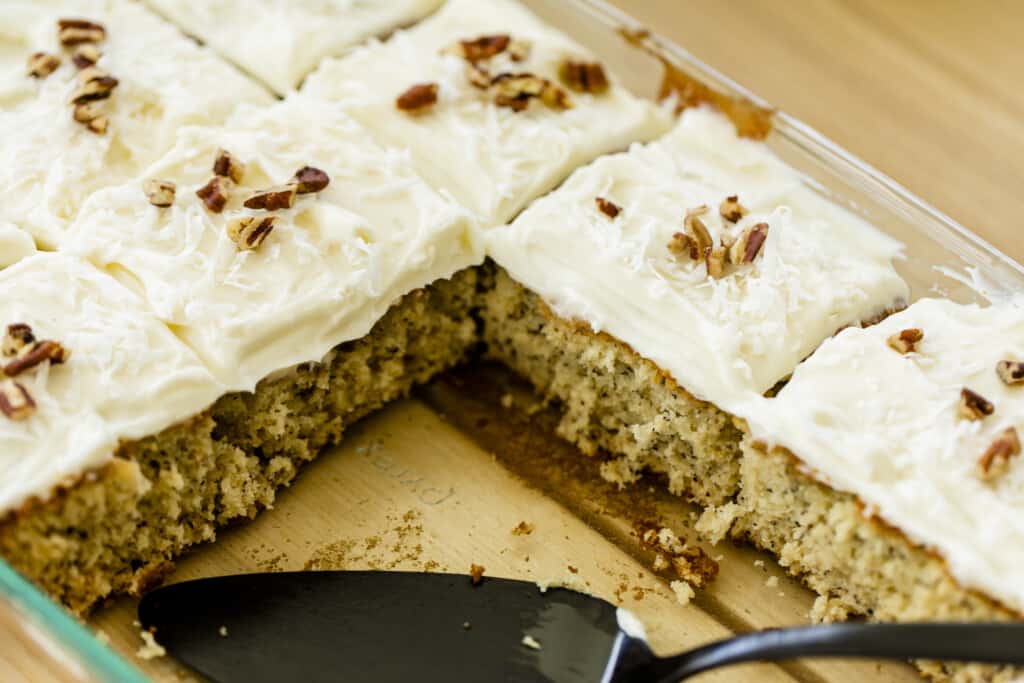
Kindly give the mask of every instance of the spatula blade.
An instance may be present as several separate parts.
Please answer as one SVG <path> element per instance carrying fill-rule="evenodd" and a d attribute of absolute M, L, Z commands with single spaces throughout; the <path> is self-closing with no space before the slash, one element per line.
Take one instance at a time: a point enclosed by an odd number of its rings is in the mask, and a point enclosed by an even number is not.
<path fill-rule="evenodd" d="M 176 658 L 216 681 L 224 683 L 296 680 L 309 681 L 383 682 L 524 681 L 590 682 L 600 680 L 618 631 L 615 608 L 603 600 L 556 588 L 542 594 L 535 583 L 489 578 L 476 587 L 463 575 L 392 572 L 345 571 L 341 572 L 298 572 L 228 576 L 179 583 L 150 592 L 138 606 L 142 626 L 155 628 L 157 640 Z M 533 649 L 522 642 L 529 635 L 541 649 Z"/>

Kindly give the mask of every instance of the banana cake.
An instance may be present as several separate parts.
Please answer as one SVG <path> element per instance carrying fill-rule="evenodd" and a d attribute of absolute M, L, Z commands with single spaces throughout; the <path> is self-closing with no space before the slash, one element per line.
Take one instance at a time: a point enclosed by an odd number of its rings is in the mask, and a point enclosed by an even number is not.
<path fill-rule="evenodd" d="M 16 0 L 0 6 L 0 326 L 0 556 L 80 615 L 108 596 L 147 590 L 189 546 L 215 539 L 219 527 L 272 506 L 277 492 L 357 420 L 453 365 L 486 356 L 525 377 L 562 414 L 558 432 L 598 462 L 605 477 L 625 487 L 650 470 L 663 476 L 670 490 L 705 507 L 697 528 L 711 540 L 733 537 L 768 549 L 821 595 L 816 611 L 821 619 L 861 615 L 885 620 L 1018 618 L 1024 606 L 1017 553 L 1024 348 L 1024 305 L 1019 300 L 982 307 L 914 297 L 900 273 L 905 247 L 835 202 L 712 107 L 692 106 L 680 114 L 631 94 L 595 55 L 512 0 L 315 3 L 287 12 L 283 3 L 228 0 L 195 7 L 149 0 L 186 32 L 133 0 Z M 1010 670 L 920 663 L 926 673 L 961 681 L 1009 681 Z M 266 59 L 256 45 L 282 45 Z"/>

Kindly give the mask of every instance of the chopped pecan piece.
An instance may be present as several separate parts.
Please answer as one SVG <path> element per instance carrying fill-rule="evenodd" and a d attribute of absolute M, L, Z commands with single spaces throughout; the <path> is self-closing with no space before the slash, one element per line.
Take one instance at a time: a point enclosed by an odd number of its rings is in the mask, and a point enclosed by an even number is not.
<path fill-rule="evenodd" d="M 918 328 L 907 328 L 887 338 L 887 345 L 901 354 L 905 354 L 916 351 L 918 343 L 923 339 L 923 331 Z"/>
<path fill-rule="evenodd" d="M 470 576 L 472 585 L 479 585 L 483 580 L 484 574 L 486 570 L 484 566 L 471 563 L 470 568 Z"/>
<path fill-rule="evenodd" d="M 80 69 L 84 69 L 95 65 L 98 61 L 101 55 L 99 49 L 93 44 L 86 43 L 79 46 L 75 49 L 72 55 L 72 61 L 75 66 Z"/>
<path fill-rule="evenodd" d="M 529 105 L 530 100 L 539 97 L 544 92 L 546 81 L 532 74 L 521 74 L 503 73 L 494 77 L 491 82 L 495 90 L 495 104 L 501 107 L 507 107 L 517 112 L 525 110 Z"/>
<path fill-rule="evenodd" d="M 698 546 L 686 545 L 681 552 L 672 557 L 670 561 L 675 572 L 678 577 L 695 587 L 700 588 L 716 579 L 719 569 L 719 565 Z"/>
<path fill-rule="evenodd" d="M 603 93 L 609 89 L 609 83 L 603 68 L 599 63 L 592 63 L 569 60 L 565 60 L 559 68 L 559 77 L 570 89 L 580 92 L 595 94 Z"/>
<path fill-rule="evenodd" d="M 293 183 L 285 185 L 278 186 L 258 191 L 245 200 L 243 204 L 246 208 L 273 211 L 290 208 L 293 206 L 297 192 L 297 185 Z"/>
<path fill-rule="evenodd" d="M 719 246 L 715 247 L 710 247 L 705 250 L 705 259 L 708 275 L 715 279 L 721 278 L 724 274 L 725 270 L 726 256 L 727 255 L 725 247 Z"/>
<path fill-rule="evenodd" d="M 700 217 L 708 212 L 708 208 L 705 204 L 692 209 L 688 210 L 684 219 L 684 227 L 692 234 L 695 239 L 697 249 L 695 259 L 704 256 L 707 250 L 714 246 L 712 237 L 706 226 L 703 222 Z"/>
<path fill-rule="evenodd" d="M 311 166 L 305 166 L 296 171 L 291 181 L 296 187 L 298 194 L 302 194 L 313 193 L 321 191 L 327 187 L 330 181 L 328 174 L 322 170 Z"/>
<path fill-rule="evenodd" d="M 196 191 L 196 195 L 201 199 L 208 210 L 214 213 L 220 213 L 224 208 L 228 200 L 232 184 L 230 179 L 224 176 L 214 176 L 202 187 Z"/>
<path fill-rule="evenodd" d="M 44 362 L 49 361 L 55 364 L 62 364 L 69 358 L 70 354 L 58 341 L 47 340 L 33 342 L 23 347 L 14 358 L 3 366 L 3 373 L 9 377 L 13 377 Z"/>
<path fill-rule="evenodd" d="M 960 400 L 958 406 L 958 413 L 962 418 L 970 420 L 980 420 L 994 412 L 994 405 L 989 401 L 979 394 L 967 388 L 962 388 L 960 394 Z"/>
<path fill-rule="evenodd" d="M 229 178 L 236 183 L 240 183 L 244 175 L 245 168 L 245 164 L 238 159 L 225 149 L 222 148 L 217 151 L 212 170 L 215 175 Z"/>
<path fill-rule="evenodd" d="M 174 201 L 176 193 L 176 186 L 174 182 L 166 180 L 156 179 L 147 179 L 143 185 L 144 192 L 147 199 L 151 205 L 162 208 L 168 207 L 172 205 Z"/>
<path fill-rule="evenodd" d="M 1000 379 L 1007 385 L 1014 385 L 1024 383 L 1024 363 L 1018 361 L 1002 360 L 996 364 L 996 372 Z"/>
<path fill-rule="evenodd" d="M 1017 431 L 1014 427 L 1008 427 L 1000 433 L 982 455 L 978 462 L 978 466 L 980 477 L 987 480 L 993 479 L 1005 471 L 1011 458 L 1020 454 L 1021 446 Z"/>
<path fill-rule="evenodd" d="M 8 357 L 17 355 L 23 348 L 36 341 L 32 328 L 28 324 L 22 323 L 9 324 L 2 343 L 2 351 L 3 355 Z"/>
<path fill-rule="evenodd" d="M 9 419 L 16 421 L 24 420 L 32 415 L 36 409 L 36 403 L 24 386 L 17 382 L 7 380 L 0 383 L 0 411 Z"/>
<path fill-rule="evenodd" d="M 109 123 L 108 116 L 102 115 L 94 118 L 86 123 L 86 128 L 92 132 L 100 135 L 105 134 L 108 129 Z"/>
<path fill-rule="evenodd" d="M 228 236 L 241 250 L 253 250 L 258 248 L 272 231 L 276 220 L 276 216 L 247 216 L 232 220 L 227 227 Z"/>
<path fill-rule="evenodd" d="M 505 51 L 511 40 L 509 34 L 494 34 L 481 36 L 471 40 L 464 40 L 458 41 L 462 57 L 468 61 L 473 62 L 489 59 Z"/>
<path fill-rule="evenodd" d="M 769 227 L 767 223 L 762 222 L 745 229 L 731 246 L 729 253 L 729 258 L 731 262 L 738 265 L 753 262 L 759 254 L 767 237 Z"/>
<path fill-rule="evenodd" d="M 678 256 L 686 255 L 695 261 L 699 256 L 696 241 L 690 236 L 682 232 L 675 232 L 671 240 L 668 245 L 669 251 Z"/>
<path fill-rule="evenodd" d="M 77 122 L 86 124 L 98 118 L 103 115 L 100 101 L 92 101 L 74 105 L 73 112 L 73 119 Z"/>
<path fill-rule="evenodd" d="M 59 19 L 58 24 L 58 37 L 61 44 L 68 47 L 86 43 L 98 43 L 106 40 L 106 30 L 102 24 L 83 19 Z"/>
<path fill-rule="evenodd" d="M 80 87 L 72 95 L 71 104 L 80 104 L 90 101 L 109 98 L 113 91 L 119 84 L 119 80 L 97 67 L 93 66 L 86 68 L 79 72 Z"/>
<path fill-rule="evenodd" d="M 396 106 L 399 110 L 414 114 L 422 113 L 433 107 L 436 103 L 438 99 L 438 92 L 439 86 L 435 83 L 420 83 L 412 86 L 400 95 L 396 100 Z"/>
<path fill-rule="evenodd" d="M 507 51 L 510 59 L 514 62 L 522 62 L 529 58 L 532 49 L 532 45 L 529 41 L 521 39 L 513 39 L 508 46 Z"/>
<path fill-rule="evenodd" d="M 748 213 L 747 209 L 740 204 L 738 200 L 738 195 L 732 195 L 725 198 L 720 205 L 719 210 L 721 216 L 726 220 L 735 223 Z"/>
<path fill-rule="evenodd" d="M 619 214 L 621 210 L 620 207 L 603 197 L 596 197 L 595 202 L 599 211 L 612 219 L 616 218 Z"/>
<path fill-rule="evenodd" d="M 555 110 L 566 110 L 573 108 L 573 103 L 568 94 L 560 87 L 549 81 L 545 81 L 545 86 L 540 96 L 541 101 L 548 107 Z"/>
<path fill-rule="evenodd" d="M 45 78 L 58 69 L 62 61 L 59 56 L 54 55 L 43 52 L 36 52 L 29 57 L 27 64 L 27 72 L 29 76 L 36 78 Z"/>
<path fill-rule="evenodd" d="M 465 69 L 467 81 L 474 87 L 481 90 L 485 90 L 491 85 L 491 76 L 488 70 L 476 62 L 467 62 Z"/>

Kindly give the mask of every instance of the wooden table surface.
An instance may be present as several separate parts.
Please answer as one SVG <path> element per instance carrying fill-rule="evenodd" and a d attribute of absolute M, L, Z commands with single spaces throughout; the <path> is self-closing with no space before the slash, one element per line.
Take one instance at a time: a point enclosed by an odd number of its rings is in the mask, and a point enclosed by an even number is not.
<path fill-rule="evenodd" d="M 1018 38 L 1024 28 L 1024 3 L 1007 0 L 939 0 L 798 0 L 780 3 L 760 0 L 610 0 L 614 4 L 781 109 L 801 119 L 1020 261 L 1024 261 L 1024 154 L 1024 53 Z"/>

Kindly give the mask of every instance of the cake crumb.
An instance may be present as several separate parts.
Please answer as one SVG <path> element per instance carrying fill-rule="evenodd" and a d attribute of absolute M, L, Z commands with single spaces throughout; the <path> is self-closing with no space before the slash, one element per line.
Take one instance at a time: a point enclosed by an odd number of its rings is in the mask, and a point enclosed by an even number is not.
<path fill-rule="evenodd" d="M 573 576 L 566 576 L 561 578 L 549 579 L 537 581 L 536 584 L 541 593 L 545 593 L 552 588 L 562 588 L 575 591 L 586 594 L 592 594 L 588 588 L 589 583 L 583 582 Z"/>
<path fill-rule="evenodd" d="M 227 637 L 228 635 L 228 631 L 227 626 L 223 625 L 219 628 L 218 632 L 221 637 Z"/>
<path fill-rule="evenodd" d="M 729 503 L 716 507 L 709 507 L 701 514 L 695 526 L 696 531 L 700 537 L 713 545 L 725 538 L 733 524 L 740 514 L 740 507 L 735 503 Z"/>
<path fill-rule="evenodd" d="M 486 570 L 484 566 L 471 563 L 469 572 L 472 584 L 475 585 L 482 583 L 484 574 Z"/>
<path fill-rule="evenodd" d="M 774 576 L 769 576 L 764 584 L 768 587 L 777 587 L 779 582 L 778 577 Z"/>
<path fill-rule="evenodd" d="M 567 565 L 567 568 L 570 573 L 574 574 L 578 574 L 579 570 L 575 567 L 571 565 Z"/>
<path fill-rule="evenodd" d="M 136 656 L 143 660 L 150 660 L 167 655 L 164 647 L 157 643 L 152 633 L 146 630 L 140 630 L 140 636 L 144 643 L 136 652 Z"/>
<path fill-rule="evenodd" d="M 695 596 L 695 593 L 690 584 L 682 580 L 675 580 L 670 583 L 670 587 L 675 594 L 678 603 L 683 606 L 687 606 Z"/>
<path fill-rule="evenodd" d="M 530 535 L 534 530 L 534 525 L 526 521 L 522 521 L 512 530 L 512 534 L 517 536 L 526 535 Z"/>
<path fill-rule="evenodd" d="M 97 629 L 94 634 L 95 638 L 103 645 L 110 645 L 110 638 L 108 634 L 102 629 Z"/>
<path fill-rule="evenodd" d="M 652 566 L 655 571 L 663 571 L 669 567 L 669 563 L 666 557 L 661 553 L 657 553 L 653 561 Z"/>
<path fill-rule="evenodd" d="M 829 623 L 845 621 L 852 610 L 838 599 L 825 596 L 818 596 L 815 600 L 808 616 L 813 623 Z"/>
<path fill-rule="evenodd" d="M 508 409 L 512 407 L 514 403 L 514 397 L 509 393 L 504 393 L 500 399 L 500 403 L 502 407 Z"/>
<path fill-rule="evenodd" d="M 762 559 L 758 559 L 753 562 L 753 566 L 763 569 L 765 568 L 765 563 Z"/>
<path fill-rule="evenodd" d="M 533 650 L 541 650 L 542 648 L 541 644 L 534 638 L 531 635 L 527 634 L 522 637 L 521 644 L 526 647 Z"/>

